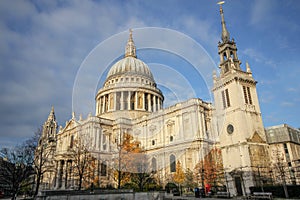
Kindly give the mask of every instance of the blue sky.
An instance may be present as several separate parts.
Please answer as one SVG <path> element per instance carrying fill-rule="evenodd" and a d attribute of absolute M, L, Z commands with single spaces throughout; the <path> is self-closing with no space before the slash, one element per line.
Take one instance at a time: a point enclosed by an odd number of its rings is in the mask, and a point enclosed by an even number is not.
<path fill-rule="evenodd" d="M 221 35 L 219 8 L 216 0 L 189 0 L 115 1 L 66 1 L 60 0 L 38 1 L 0 0 L 0 92 L 0 147 L 14 145 L 31 136 L 46 120 L 52 105 L 55 107 L 56 116 L 59 124 L 64 125 L 66 120 L 70 119 L 72 111 L 72 97 L 74 82 L 83 61 L 95 47 L 115 34 L 124 33 L 130 28 L 138 30 L 144 27 L 154 27 L 165 28 L 181 32 L 194 40 L 201 45 L 217 66 L 219 62 L 219 57 L 217 53 L 217 45 Z M 244 66 L 248 60 L 254 77 L 258 82 L 257 88 L 259 96 L 264 125 L 269 126 L 286 123 L 294 127 L 300 127 L 300 82 L 298 78 L 300 74 L 300 25 L 299 21 L 300 2 L 296 0 L 228 0 L 223 6 L 228 30 L 237 43 L 238 55 Z M 158 63 L 158 65 L 150 65 L 154 68 L 160 64 L 167 65 L 179 70 L 192 85 L 197 97 L 210 101 L 208 92 L 201 87 L 203 80 L 194 76 L 190 66 L 184 73 L 185 61 L 175 56 L 163 52 L 140 50 L 138 56 L 147 63 Z M 120 43 L 115 43 L 114 48 L 118 48 L 122 52 L 127 39 Z M 178 91 L 185 91 L 178 81 L 174 81 L 172 87 L 177 87 Z M 163 77 L 157 77 L 162 88 L 168 90 L 163 83 Z M 137 34 L 136 44 L 139 49 L 139 39 L 143 36 Z M 99 86 L 104 78 L 103 74 L 96 75 L 100 79 Z M 173 95 L 166 94 L 166 99 Z M 174 102 L 166 101 L 166 105 Z M 174 41 L 175 46 L 179 41 Z M 144 40 L 150 39 L 145 36 Z M 191 54 L 193 49 L 188 50 Z"/>

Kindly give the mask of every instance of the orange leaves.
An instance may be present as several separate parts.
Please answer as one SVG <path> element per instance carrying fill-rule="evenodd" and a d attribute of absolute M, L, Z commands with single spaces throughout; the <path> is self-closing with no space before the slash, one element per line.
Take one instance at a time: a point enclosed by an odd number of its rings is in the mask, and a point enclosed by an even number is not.
<path fill-rule="evenodd" d="M 184 183 L 185 179 L 185 174 L 181 166 L 181 164 L 178 160 L 176 166 L 176 172 L 174 174 L 173 179 L 175 183 L 180 184 Z"/>
<path fill-rule="evenodd" d="M 216 148 L 213 148 L 204 158 L 204 160 L 202 160 L 196 165 L 195 170 L 196 177 L 199 182 L 201 182 L 212 185 L 217 185 L 218 181 L 219 182 L 223 175 L 223 170 L 222 159 L 221 150 Z"/>

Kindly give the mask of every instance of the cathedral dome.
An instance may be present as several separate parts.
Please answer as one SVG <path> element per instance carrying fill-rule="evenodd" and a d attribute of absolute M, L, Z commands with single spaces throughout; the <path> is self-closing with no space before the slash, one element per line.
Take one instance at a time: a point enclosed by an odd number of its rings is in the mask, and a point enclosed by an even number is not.
<path fill-rule="evenodd" d="M 112 66 L 107 75 L 107 80 L 116 76 L 128 75 L 139 76 L 150 79 L 150 80 L 154 82 L 153 76 L 149 68 L 144 62 L 140 60 L 135 57 L 131 56 L 127 56 L 116 63 Z"/>
<path fill-rule="evenodd" d="M 164 98 L 162 93 L 157 86 L 148 65 L 136 57 L 136 48 L 132 38 L 132 33 L 130 30 L 130 36 L 125 49 L 125 57 L 114 64 L 110 69 L 102 88 L 98 92 L 96 96 L 96 115 L 112 119 L 119 118 L 117 117 L 135 118 L 143 116 L 149 113 L 158 111 L 163 108 L 163 102 Z"/>

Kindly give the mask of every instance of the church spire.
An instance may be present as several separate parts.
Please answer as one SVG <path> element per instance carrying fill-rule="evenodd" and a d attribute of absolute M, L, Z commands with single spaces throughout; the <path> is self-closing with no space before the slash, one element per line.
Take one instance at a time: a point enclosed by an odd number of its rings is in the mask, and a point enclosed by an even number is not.
<path fill-rule="evenodd" d="M 128 40 L 125 51 L 125 57 L 135 57 L 136 59 L 136 49 L 133 39 L 132 35 L 132 31 L 130 28 L 129 32 L 130 31 L 129 39 Z"/>
<path fill-rule="evenodd" d="M 57 124 L 54 110 L 54 106 L 52 106 L 52 107 L 47 120 L 44 124 L 43 127 L 43 138 L 47 139 L 49 143 L 50 142 L 51 142 L 55 140 L 56 134 Z"/>
<path fill-rule="evenodd" d="M 230 35 L 226 27 L 226 25 L 223 12 L 222 4 L 226 3 L 224 2 L 226 1 L 222 1 L 218 3 L 220 6 L 221 23 L 222 25 L 222 39 L 223 43 L 230 41 Z"/>
<path fill-rule="evenodd" d="M 46 121 L 55 121 L 56 120 L 55 116 L 54 107 L 53 105 L 51 108 L 50 114 L 49 112 L 48 120 Z"/>

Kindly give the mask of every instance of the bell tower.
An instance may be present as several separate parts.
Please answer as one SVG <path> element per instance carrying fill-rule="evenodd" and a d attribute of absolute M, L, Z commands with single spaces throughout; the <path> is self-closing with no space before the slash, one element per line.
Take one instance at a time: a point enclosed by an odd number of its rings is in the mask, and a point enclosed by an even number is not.
<path fill-rule="evenodd" d="M 254 171 L 258 167 L 268 167 L 268 155 L 266 140 L 256 88 L 257 81 L 252 76 L 249 64 L 246 62 L 246 70 L 241 69 L 241 62 L 238 58 L 236 42 L 231 38 L 226 26 L 222 5 L 225 2 L 220 2 L 220 10 L 222 30 L 221 40 L 218 44 L 218 53 L 220 57 L 219 69 L 220 69 L 219 75 L 214 71 L 213 79 L 214 85 L 212 90 L 214 95 L 215 105 L 215 118 L 217 130 L 219 137 L 220 145 L 222 152 L 223 164 L 228 184 L 228 188 L 231 194 L 241 196 L 250 193 L 249 187 L 255 185 Z"/>
<path fill-rule="evenodd" d="M 56 141 L 57 124 L 54 109 L 53 105 L 52 107 L 47 120 L 44 124 L 43 126 L 43 130 L 42 137 L 45 143 L 46 142 L 51 143 Z"/>

